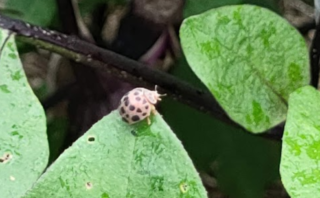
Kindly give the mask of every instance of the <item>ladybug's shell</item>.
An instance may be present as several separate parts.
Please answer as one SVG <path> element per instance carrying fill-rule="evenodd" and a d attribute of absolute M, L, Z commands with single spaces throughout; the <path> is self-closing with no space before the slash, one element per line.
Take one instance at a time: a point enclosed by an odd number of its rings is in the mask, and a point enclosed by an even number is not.
<path fill-rule="evenodd" d="M 145 95 L 147 93 L 152 92 L 146 89 L 142 88 L 135 88 L 122 97 L 120 104 L 119 109 L 120 114 L 124 121 L 129 122 L 127 123 L 132 124 L 140 121 L 150 116 L 151 111 L 153 107 L 153 103 L 152 105 L 147 99 Z"/>

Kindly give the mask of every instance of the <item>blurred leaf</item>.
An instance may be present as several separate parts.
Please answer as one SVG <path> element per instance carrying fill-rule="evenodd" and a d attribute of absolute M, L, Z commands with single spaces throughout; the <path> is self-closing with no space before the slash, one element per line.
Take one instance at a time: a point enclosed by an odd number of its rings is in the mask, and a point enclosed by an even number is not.
<path fill-rule="evenodd" d="M 263 8 L 247 5 L 241 6 L 229 6 L 216 9 L 189 18 L 184 21 L 180 30 L 180 35 L 184 52 L 191 67 L 196 74 L 208 88 L 231 118 L 253 133 L 260 133 L 276 125 L 285 120 L 287 108 L 286 103 L 289 94 L 296 89 L 309 83 L 309 63 L 307 47 L 304 40 L 297 31 L 282 18 L 274 13 Z"/>
<path fill-rule="evenodd" d="M 40 87 L 34 88 L 33 92 L 34 90 L 34 93 L 40 101 L 41 101 L 47 98 L 48 96 L 48 87 L 46 83 L 44 81 L 44 83 L 39 86 Z"/>
<path fill-rule="evenodd" d="M 38 181 L 34 187 L 25 198 L 37 197 L 49 197 L 54 193 L 56 198 L 78 197 L 118 197 L 161 198 L 166 197 L 197 198 L 206 197 L 206 193 L 202 185 L 200 178 L 187 154 L 180 143 L 171 130 L 162 119 L 160 115 L 153 117 L 152 123 L 149 127 L 144 121 L 135 125 L 129 125 L 122 121 L 117 111 L 114 111 L 93 126 L 85 135 L 80 138 L 68 149 L 63 153 Z"/>
<path fill-rule="evenodd" d="M 54 0 L 0 0 L 3 6 L 3 13 L 9 16 L 37 25 L 44 26 L 48 26 L 52 20 L 55 15 L 57 10 L 56 5 L 56 1 Z"/>
<path fill-rule="evenodd" d="M 318 198 L 320 193 L 320 169 L 319 165 L 320 155 L 320 103 L 319 105 L 320 97 L 320 92 L 309 86 L 307 86 L 299 89 L 290 95 L 289 102 L 289 107 L 283 140 L 282 152 L 280 170 L 282 181 L 291 198 Z"/>
<path fill-rule="evenodd" d="M 265 186 L 278 178 L 280 151 L 280 143 L 267 140 L 249 134 L 245 132 L 226 125 L 211 117 L 185 105 L 166 97 L 160 104 L 159 109 L 162 113 L 164 118 L 182 142 L 198 169 L 203 170 L 207 170 L 212 162 L 218 167 L 214 170 L 219 186 L 223 192 L 233 198 L 258 198 L 263 196 Z M 200 88 L 205 88 L 204 86 L 191 70 L 188 65 L 185 59 L 181 58 L 178 63 L 170 72 L 173 75 L 195 85 Z"/>
<path fill-rule="evenodd" d="M 268 8 L 275 11 L 279 11 L 278 5 L 279 1 L 280 0 L 223 0 L 225 1 L 217 0 L 186 0 L 184 11 L 183 16 L 184 14 L 184 18 L 186 18 L 193 15 L 196 15 L 211 9 L 223 6 L 231 5 L 244 4 L 252 4 Z"/>
<path fill-rule="evenodd" d="M 201 14 L 201 13 L 211 9 L 223 6 L 236 4 L 240 4 L 244 1 L 242 0 L 223 0 L 225 1 L 217 0 L 186 0 L 186 1 L 183 14 L 184 16 L 184 18 L 186 18 L 193 15 Z"/>
<path fill-rule="evenodd" d="M 0 143 L 0 187 L 1 197 L 10 198 L 21 197 L 33 184 L 38 178 L 46 166 L 49 154 L 46 132 L 46 119 L 43 109 L 35 95 L 33 93 L 28 83 L 20 62 L 14 40 L 12 36 L 6 41 L 8 34 L 5 30 L 0 30 L 0 46 L 2 46 L 0 56 L 0 109 L 0 126 L 1 130 Z"/>

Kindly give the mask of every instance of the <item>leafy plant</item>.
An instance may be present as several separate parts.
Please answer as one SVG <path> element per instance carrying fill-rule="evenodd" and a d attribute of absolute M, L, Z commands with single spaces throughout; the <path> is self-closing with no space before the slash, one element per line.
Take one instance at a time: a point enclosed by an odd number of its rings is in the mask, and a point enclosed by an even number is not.
<path fill-rule="evenodd" d="M 92 197 L 96 196 L 105 197 L 205 197 L 206 194 L 199 177 L 194 168 L 191 161 L 180 143 L 172 132 L 158 114 L 152 121 L 152 125 L 148 126 L 146 122 L 131 126 L 122 121 L 119 113 L 115 111 L 106 116 L 91 128 L 85 135 L 80 138 L 68 149 L 63 153 L 38 181 L 25 197 L 28 198 L 44 196 L 45 197 L 50 197 L 54 191 L 56 197 Z"/>
<path fill-rule="evenodd" d="M 318 197 L 319 193 L 320 170 L 318 166 L 319 161 L 320 143 L 319 145 L 320 137 L 320 130 L 319 126 L 320 121 L 319 112 L 320 108 L 319 104 L 320 96 L 320 92 L 309 86 L 308 86 L 299 89 L 290 95 L 288 116 L 284 132 L 282 153 L 280 170 L 283 182 L 288 192 L 292 198 L 313 197 Z"/>
<path fill-rule="evenodd" d="M 250 5 L 219 6 L 235 4 L 251 3 L 264 6 L 279 12 L 276 1 L 234 0 L 225 1 L 187 0 L 183 12 L 185 18 L 180 29 L 181 45 L 184 53 L 169 75 L 103 49 L 97 47 L 91 39 L 82 38 L 91 33 L 79 34 L 80 39 L 35 26 L 0 15 L 0 104 L 0 187 L 1 195 L 7 198 L 70 197 L 131 197 L 171 197 L 200 198 L 210 196 L 206 191 L 218 187 L 231 198 L 254 198 L 263 197 L 266 186 L 279 178 L 279 167 L 281 144 L 255 135 L 266 132 L 287 119 L 283 138 L 280 169 L 282 182 L 292 198 L 315 197 L 319 194 L 319 170 L 317 166 L 319 153 L 318 100 L 320 96 L 318 91 L 308 86 L 310 79 L 308 52 L 304 39 L 293 27 L 280 16 L 266 8 Z M 103 112 L 107 109 L 108 114 L 101 118 L 93 117 L 84 110 L 84 120 L 94 120 L 95 124 L 84 131 L 71 146 L 62 141 L 67 139 L 70 132 L 68 119 L 62 117 L 51 119 L 51 111 L 47 111 L 48 131 L 46 127 L 44 111 L 29 85 L 16 48 L 16 42 L 24 42 L 60 54 L 77 62 L 72 67 L 76 77 L 76 87 L 65 92 L 74 97 L 92 111 Z M 121 97 L 127 90 L 141 82 L 147 85 L 159 84 L 163 91 L 174 96 L 165 98 L 158 109 L 164 119 L 158 114 L 151 117 L 151 126 L 145 121 L 132 125 L 123 122 L 115 107 Z M 2 14 L 45 27 L 54 27 L 58 25 L 57 18 L 64 8 L 60 7 L 58 12 L 54 1 L 32 1 L 33 9 L 26 9 L 31 2 L 4 1 Z M 164 64 L 172 50 L 162 50 L 175 45 L 171 25 L 160 25 L 150 31 L 160 37 L 143 57 L 151 61 L 164 57 Z M 88 24 L 109 12 L 93 13 L 102 4 L 112 9 L 114 5 L 131 6 L 124 0 L 105 1 L 101 0 L 89 1 L 79 1 L 79 9 Z M 127 27 L 120 27 L 118 31 L 132 32 L 132 24 L 142 17 L 143 10 L 153 7 L 146 3 L 139 11 L 139 16 L 123 19 L 123 23 L 133 22 Z M 218 184 L 212 183 L 208 186 L 204 178 L 205 189 L 196 170 L 206 171 Z M 189 102 L 200 109 L 212 113 L 213 117 L 181 103 L 180 100 Z M 82 30 L 79 24 L 70 24 L 72 35 Z M 129 85 L 114 79 L 114 76 L 130 81 Z M 92 103 L 83 102 L 90 94 L 99 92 L 90 98 Z M 139 8 L 133 7 L 126 15 L 131 16 Z M 75 93 L 83 88 L 84 95 L 77 98 Z M 108 88 L 108 94 L 97 91 L 104 86 Z M 145 21 L 136 25 L 152 24 L 147 16 Z M 128 42 L 125 36 L 118 41 L 119 45 Z M 68 23 L 76 20 L 72 11 Z M 108 25 L 113 17 L 98 21 L 102 24 L 108 19 Z M 103 27 L 96 27 L 95 31 L 102 31 Z M 51 57 L 50 64 L 58 60 Z M 56 97 L 62 96 L 58 89 Z M 105 47 L 105 42 L 96 44 Z M 105 107 L 100 103 L 109 103 Z M 165 7 L 171 4 L 160 4 Z M 8 30 L 17 35 L 9 34 Z"/>
<path fill-rule="evenodd" d="M 20 197 L 29 189 L 42 173 L 47 164 L 49 153 L 46 131 L 45 115 L 40 103 L 33 93 L 28 83 L 21 64 L 13 36 L 8 36 L 8 31 L 0 30 L 0 46 L 2 46 L 0 56 L 0 105 L 1 109 L 0 116 L 0 126 L 1 130 L 0 143 L 0 186 L 1 196 L 6 197 Z"/>
<path fill-rule="evenodd" d="M 184 51 L 192 69 L 212 93 L 231 118 L 242 125 L 248 130 L 258 134 L 284 121 L 287 109 L 286 102 L 290 93 L 303 85 L 307 85 L 309 81 L 309 63 L 306 45 L 302 37 L 285 21 L 274 13 L 260 7 L 246 5 L 242 6 L 231 6 L 209 11 L 200 15 L 191 17 L 184 21 L 180 34 Z"/>

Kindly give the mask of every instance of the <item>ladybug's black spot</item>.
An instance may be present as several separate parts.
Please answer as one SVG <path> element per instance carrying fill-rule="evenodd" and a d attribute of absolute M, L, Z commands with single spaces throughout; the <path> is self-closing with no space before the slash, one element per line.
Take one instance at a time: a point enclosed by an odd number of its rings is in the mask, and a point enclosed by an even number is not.
<path fill-rule="evenodd" d="M 123 117 L 122 119 L 123 121 L 128 123 L 128 120 L 127 119 Z"/>
<path fill-rule="evenodd" d="M 137 110 L 138 113 L 141 113 L 142 111 L 139 107 Z"/>
<path fill-rule="evenodd" d="M 134 95 L 139 95 L 139 92 L 135 92 Z"/>
<path fill-rule="evenodd" d="M 138 101 L 142 100 L 141 99 L 141 97 L 136 97 L 135 99 Z"/>
<path fill-rule="evenodd" d="M 146 116 L 147 114 L 148 113 L 143 113 L 142 116 Z"/>
<path fill-rule="evenodd" d="M 129 118 L 129 115 L 127 114 L 124 116 L 127 118 Z"/>
<path fill-rule="evenodd" d="M 129 108 L 130 111 L 134 111 L 135 109 L 136 108 L 132 105 L 130 105 Z"/>
<path fill-rule="evenodd" d="M 125 112 L 123 107 L 121 107 L 120 112 L 122 114 L 126 113 Z"/>
<path fill-rule="evenodd" d="M 150 107 L 147 105 L 146 104 L 145 109 L 148 109 Z"/>
<path fill-rule="evenodd" d="M 140 120 L 140 117 L 137 115 L 134 115 L 134 117 L 133 115 L 131 119 L 133 119 L 131 120 L 135 122 Z"/>
<path fill-rule="evenodd" d="M 143 104 L 146 104 L 147 101 L 144 99 L 143 100 Z"/>
<path fill-rule="evenodd" d="M 129 105 L 129 101 L 127 100 L 124 102 L 125 106 L 128 106 Z"/>

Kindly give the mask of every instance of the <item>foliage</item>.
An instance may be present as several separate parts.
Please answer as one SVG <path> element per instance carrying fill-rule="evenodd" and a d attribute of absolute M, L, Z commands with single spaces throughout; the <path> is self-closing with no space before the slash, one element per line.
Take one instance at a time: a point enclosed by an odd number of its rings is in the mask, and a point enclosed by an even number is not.
<path fill-rule="evenodd" d="M 308 55 L 306 45 L 302 37 L 284 20 L 272 12 L 260 7 L 245 5 L 241 6 L 228 6 L 209 11 L 202 14 L 188 18 L 183 22 L 180 33 L 183 50 L 192 69 L 212 93 L 231 118 L 242 125 L 248 130 L 254 133 L 260 133 L 284 121 L 287 109 L 286 102 L 290 93 L 301 86 L 308 84 L 309 80 Z"/>
<path fill-rule="evenodd" d="M 52 20 L 56 13 L 56 5 L 55 0 L 30 0 L 26 1 L 16 0 L 2 0 L 4 6 L 2 8 L 4 13 L 10 16 L 14 17 L 18 19 L 22 19 L 27 22 L 38 25 L 44 26 L 48 26 L 52 21 Z"/>
<path fill-rule="evenodd" d="M 46 131 L 46 122 L 45 115 L 40 103 L 33 93 L 28 83 L 21 64 L 13 36 L 8 39 L 8 32 L 0 29 L 0 46 L 2 46 L 0 54 L 0 105 L 1 109 L 0 116 L 0 126 L 1 130 L 0 143 L 0 189 L 2 197 L 21 197 L 33 184 L 38 178 L 47 165 L 49 153 Z"/>
<path fill-rule="evenodd" d="M 164 121 L 160 115 L 152 116 L 152 125 L 147 125 L 144 121 L 134 125 L 129 125 L 121 121 L 118 112 L 113 111 L 95 124 L 71 146 L 63 152 L 64 141 L 67 137 L 69 122 L 64 116 L 52 118 L 49 111 L 47 116 L 48 126 L 46 130 L 46 117 L 37 98 L 42 99 L 47 88 L 45 84 L 38 90 L 31 90 L 19 59 L 14 37 L 8 37 L 8 32 L 0 30 L 0 116 L 0 186 L 1 196 L 8 198 L 69 197 L 142 197 L 170 197 L 201 198 L 207 196 L 196 169 L 211 173 L 216 180 L 220 189 L 231 198 L 262 198 L 266 186 L 279 178 L 279 162 L 281 157 L 281 178 L 285 187 L 292 198 L 315 197 L 319 194 L 319 170 L 317 166 L 319 159 L 319 115 L 319 92 L 311 87 L 301 87 L 309 84 L 309 61 L 305 41 L 292 26 L 274 12 L 280 12 L 277 0 L 228 0 L 224 1 L 212 0 L 186 0 L 183 11 L 184 21 L 180 30 L 181 43 L 185 54 L 171 70 L 171 74 L 200 88 L 209 90 L 232 119 L 239 123 L 254 134 L 261 133 L 287 119 L 281 152 L 281 143 L 254 136 L 243 129 L 235 129 L 207 115 L 178 102 L 169 97 L 165 98 L 158 110 L 163 115 Z M 29 1 L 9 0 L 1 0 L 0 13 L 48 28 L 59 27 L 60 24 L 55 0 L 33 0 Z M 131 6 L 127 0 L 80 0 L 78 6 L 86 25 L 94 19 L 96 8 L 108 9 L 98 14 L 105 15 L 118 5 Z M 38 47 L 18 43 L 19 53 L 36 49 Z M 127 23 L 139 21 L 138 17 L 122 20 Z M 116 19 L 115 15 L 100 21 L 102 23 Z M 131 31 L 135 27 L 129 26 L 118 31 Z M 251 5 L 233 5 L 235 4 L 252 4 L 265 7 L 274 11 Z M 128 16 L 134 13 L 134 9 L 129 9 Z M 97 45 L 105 46 L 102 42 Z"/>
<path fill-rule="evenodd" d="M 197 198 L 206 197 L 206 192 L 202 186 L 201 181 L 193 166 L 191 161 L 180 143 L 170 129 L 158 114 L 153 120 L 150 127 L 146 122 L 139 123 L 131 126 L 122 121 L 118 112 L 114 111 L 94 125 L 86 134 L 77 140 L 74 144 L 61 155 L 39 180 L 25 198 L 50 197 L 54 191 L 56 197 L 66 198 L 67 197 L 140 197 L 193 197 Z"/>
<path fill-rule="evenodd" d="M 319 183 L 320 181 L 320 169 L 318 165 L 320 158 L 320 114 L 319 116 L 320 108 L 319 102 L 320 100 L 320 92 L 309 86 L 308 86 L 299 89 L 290 95 L 288 115 L 283 140 L 281 163 L 280 171 L 283 183 L 292 198 L 302 198 L 306 197 L 313 198 L 319 197 L 320 191 Z"/>

